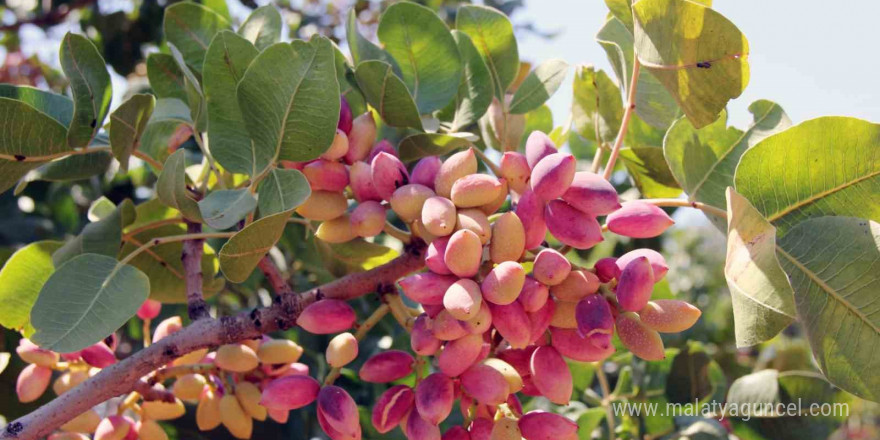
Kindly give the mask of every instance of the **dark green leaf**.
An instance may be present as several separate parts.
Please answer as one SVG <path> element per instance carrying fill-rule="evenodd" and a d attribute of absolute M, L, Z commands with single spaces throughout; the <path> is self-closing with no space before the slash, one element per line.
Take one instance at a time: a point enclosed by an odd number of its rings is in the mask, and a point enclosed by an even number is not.
<path fill-rule="evenodd" d="M 463 63 L 462 78 L 454 102 L 452 103 L 454 114 L 451 125 L 451 131 L 456 132 L 477 121 L 485 113 L 492 101 L 493 94 L 492 81 L 488 68 L 468 35 L 455 29 L 452 34 L 456 42 Z"/>
<path fill-rule="evenodd" d="M 257 207 L 257 201 L 247 188 L 234 190 L 216 190 L 211 192 L 203 199 L 198 202 L 199 209 L 203 220 L 209 226 L 215 229 L 220 230 L 228 229 L 236 225 Z"/>
<path fill-rule="evenodd" d="M 112 148 L 113 154 L 118 160 L 123 171 L 127 170 L 130 156 L 139 146 L 141 138 L 154 109 L 156 101 L 152 95 L 142 94 L 135 94 L 117 108 L 110 116 L 111 122 L 109 130 L 110 143 Z"/>
<path fill-rule="evenodd" d="M 66 96 L 28 86 L 19 86 L 8 84 L 0 84 L 0 97 L 11 98 L 23 102 L 48 115 L 65 127 L 69 127 L 73 114 L 73 101 Z"/>
<path fill-rule="evenodd" d="M 198 203 L 190 195 L 187 190 L 187 182 L 185 156 L 185 150 L 179 149 L 169 156 L 165 163 L 156 185 L 156 194 L 159 200 L 167 206 L 174 208 L 181 212 L 185 217 L 193 221 L 200 222 L 202 219 Z"/>
<path fill-rule="evenodd" d="M 49 162 L 37 169 L 33 175 L 28 175 L 27 180 L 63 181 L 73 181 L 87 179 L 93 176 L 106 172 L 111 164 L 113 157 L 108 151 L 96 151 L 90 153 L 73 155 L 69 156 Z"/>
<path fill-rule="evenodd" d="M 122 232 L 124 228 L 134 222 L 136 215 L 134 206 L 130 199 L 126 199 L 119 204 L 111 215 L 86 225 L 78 236 L 66 243 L 51 256 L 56 269 L 66 262 L 81 254 L 96 254 L 114 256 L 118 253 L 122 239 Z"/>
<path fill-rule="evenodd" d="M 60 52 L 60 62 L 62 69 L 69 80 L 74 100 L 74 110 L 67 136 L 68 145 L 72 148 L 82 148 L 88 145 L 103 125 L 109 109 L 112 92 L 111 80 L 104 61 L 94 44 L 87 38 L 77 34 L 67 33 L 62 41 Z"/>
<path fill-rule="evenodd" d="M 386 124 L 395 127 L 408 127 L 422 130 L 422 124 L 418 110 L 404 83 L 394 74 L 390 65 L 380 61 L 365 61 L 358 65 L 356 71 L 357 82 L 365 97 L 372 107 L 376 109 Z"/>
<path fill-rule="evenodd" d="M 0 97 L 0 147 L 0 193 L 14 186 L 18 180 L 31 170 L 50 160 L 63 156 L 69 149 L 66 140 L 66 129 L 54 119 L 25 103 L 12 99 Z"/>
<path fill-rule="evenodd" d="M 258 190 L 258 204 L 260 216 L 264 217 L 278 213 L 291 210 L 302 204 L 311 194 L 310 186 L 304 175 L 300 171 L 293 169 L 279 169 L 275 168 L 260 183 Z"/>
<path fill-rule="evenodd" d="M 158 98 L 175 98 L 186 102 L 187 96 L 184 87 L 184 76 L 173 57 L 169 54 L 163 53 L 150 53 L 147 58 L 147 74 L 151 88 Z"/>
<path fill-rule="evenodd" d="M 259 262 L 279 240 L 293 211 L 289 210 L 264 217 L 249 224 L 225 243 L 219 254 L 220 266 L 226 278 L 235 283 L 241 283 L 245 281 L 257 266 Z"/>

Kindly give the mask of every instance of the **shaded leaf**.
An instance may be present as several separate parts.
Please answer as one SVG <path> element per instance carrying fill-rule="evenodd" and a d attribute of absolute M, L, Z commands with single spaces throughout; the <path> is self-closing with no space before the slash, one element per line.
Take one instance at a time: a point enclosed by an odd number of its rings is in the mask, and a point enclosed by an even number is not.
<path fill-rule="evenodd" d="M 472 141 L 477 137 L 470 133 L 452 133 L 448 134 L 434 133 L 418 133 L 408 136 L 401 140 L 398 146 L 398 151 L 400 159 L 404 162 L 410 162 L 428 156 L 436 155 L 441 156 L 458 149 L 468 147 L 473 145 Z"/>
<path fill-rule="evenodd" d="M 59 123 L 65 127 L 69 126 L 73 116 L 73 101 L 66 96 L 28 86 L 19 86 L 8 84 L 0 84 L 0 97 L 7 98 L 11 98 L 23 102 L 53 118 Z"/>
<path fill-rule="evenodd" d="M 247 188 L 235 190 L 216 190 L 211 192 L 203 199 L 198 202 L 198 206 L 201 213 L 202 220 L 209 226 L 215 229 L 220 230 L 228 229 L 234 226 L 243 219 L 257 207 L 257 200 Z"/>
<path fill-rule="evenodd" d="M 241 283 L 245 281 L 257 266 L 261 258 L 278 242 L 293 211 L 289 210 L 261 218 L 248 225 L 228 240 L 221 249 L 219 255 L 220 266 L 226 278 L 235 283 Z"/>
<path fill-rule="evenodd" d="M 165 163 L 162 171 L 156 184 L 156 194 L 159 200 L 167 206 L 174 208 L 181 212 L 186 218 L 192 221 L 201 222 L 202 219 L 198 203 L 190 195 L 187 190 L 185 154 L 185 150 L 179 149 L 169 156 Z"/>
<path fill-rule="evenodd" d="M 158 98 L 175 98 L 186 102 L 187 96 L 184 87 L 184 79 L 183 74 L 173 57 L 169 54 L 163 53 L 152 53 L 147 56 L 147 74 L 150 86 Z"/>
<path fill-rule="evenodd" d="M 162 98 L 157 100 L 153 113 L 141 138 L 139 151 L 162 163 L 185 141 L 191 136 L 192 132 L 191 126 L 192 122 L 189 109 L 186 103 L 175 98 Z"/>
<path fill-rule="evenodd" d="M 206 51 L 215 34 L 230 27 L 228 20 L 208 7 L 193 2 L 180 2 L 167 7 L 164 14 L 163 27 L 165 38 L 180 51 L 185 62 L 197 72 L 201 73 Z"/>
<path fill-rule="evenodd" d="M 658 146 L 644 146 L 640 147 L 625 147 L 620 150 L 620 156 L 630 175 L 643 197 L 648 198 L 674 198 L 679 196 L 682 191 L 668 167 L 663 158 L 663 150 Z"/>
<path fill-rule="evenodd" d="M 87 179 L 93 176 L 106 172 L 111 164 L 113 157 L 108 151 L 96 151 L 90 153 L 73 155 L 61 158 L 47 163 L 39 168 L 32 175 L 28 175 L 27 180 L 63 181 L 73 181 Z"/>
<path fill-rule="evenodd" d="M 84 227 L 80 234 L 66 243 L 52 255 L 54 266 L 59 267 L 67 261 L 81 254 L 96 254 L 114 256 L 118 251 L 122 238 L 122 230 L 135 220 L 136 214 L 133 204 L 130 199 L 126 199 L 118 205 L 112 214 L 98 221 L 90 223 Z"/>
<path fill-rule="evenodd" d="M 7 98 L 0 98 L 0 192 L 4 192 L 15 185 L 17 181 L 31 170 L 52 159 L 63 156 L 70 149 L 67 145 L 65 128 L 55 120 L 23 102 Z"/>
<path fill-rule="evenodd" d="M 548 100 L 555 92 L 562 83 L 567 73 L 569 65 L 565 61 L 558 59 L 551 59 L 542 63 L 533 71 L 529 74 L 517 89 L 509 105 L 509 112 L 513 114 L 520 114 L 528 112 L 537 108 Z"/>
<path fill-rule="evenodd" d="M 0 272 L 0 301 L 3 305 L 0 309 L 0 325 L 13 330 L 20 330 L 29 329 L 25 333 L 29 334 L 33 331 L 30 322 L 30 312 L 43 285 L 54 271 L 55 267 L 52 261 L 52 254 L 64 244 L 59 241 L 36 241 L 18 250 L 8 259 Z"/>
<path fill-rule="evenodd" d="M 135 94 L 118 107 L 110 116 L 111 122 L 109 130 L 110 143 L 112 148 L 113 154 L 118 160 L 123 171 L 127 170 L 130 156 L 139 146 L 141 137 L 152 114 L 156 101 L 152 95 L 144 94 Z"/>
<path fill-rule="evenodd" d="M 489 7 L 476 5 L 464 5 L 459 7 L 456 16 L 456 28 L 470 36 L 474 44 L 486 63 L 493 81 L 493 89 L 496 97 L 503 101 L 505 93 L 517 77 L 520 67 L 519 55 L 516 41 L 511 22 L 504 14 L 497 10 Z"/>
<path fill-rule="evenodd" d="M 94 44 L 87 38 L 78 34 L 67 33 L 61 43 L 60 55 L 60 64 L 65 75 L 69 80 L 74 102 L 74 109 L 67 135 L 68 145 L 72 148 L 82 148 L 88 145 L 103 125 L 109 109 L 112 92 L 111 80 L 104 61 Z"/>
<path fill-rule="evenodd" d="M 461 82 L 454 100 L 451 104 L 454 113 L 451 124 L 451 131 L 456 132 L 478 120 L 487 110 L 492 101 L 493 94 L 492 81 L 488 68 L 468 35 L 455 29 L 452 34 L 456 42 L 462 61 L 463 68 Z"/>
<path fill-rule="evenodd" d="M 393 73 L 391 65 L 380 61 L 364 61 L 357 66 L 355 73 L 358 84 L 366 99 L 388 125 L 395 127 L 408 127 L 422 130 L 422 123 L 415 103 L 407 90 L 406 85 Z"/>
<path fill-rule="evenodd" d="M 392 66 L 396 75 L 403 77 L 400 69 L 393 57 L 387 52 L 374 44 L 362 35 L 360 33 L 357 28 L 357 23 L 356 10 L 352 8 L 348 16 L 346 24 L 346 33 L 349 50 L 352 56 L 352 60 L 356 66 L 365 61 L 376 60 L 381 61 Z"/>
<path fill-rule="evenodd" d="M 261 182 L 258 188 L 258 204 L 260 216 L 264 217 L 278 213 L 291 210 L 302 204 L 311 194 L 310 186 L 304 175 L 300 171 L 293 169 L 280 169 L 276 168 L 271 170 Z"/>
<path fill-rule="evenodd" d="M 257 49 L 262 50 L 279 41 L 281 37 L 282 25 L 282 19 L 281 15 L 274 5 L 268 4 L 255 9 L 242 24 L 238 30 L 238 33 L 253 44 Z"/>
<path fill-rule="evenodd" d="M 186 102 L 188 103 L 191 118 L 194 123 L 197 130 L 202 131 L 206 130 L 207 120 L 207 115 L 206 102 L 200 81 L 192 71 L 185 61 L 182 54 L 174 44 L 169 42 L 168 45 L 173 57 L 178 67 L 182 71 L 184 78 L 184 89 L 186 96 Z"/>

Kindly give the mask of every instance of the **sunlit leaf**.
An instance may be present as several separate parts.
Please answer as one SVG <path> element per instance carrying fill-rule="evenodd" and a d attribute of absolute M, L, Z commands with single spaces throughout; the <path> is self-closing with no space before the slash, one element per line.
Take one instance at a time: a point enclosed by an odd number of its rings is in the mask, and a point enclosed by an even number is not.
<path fill-rule="evenodd" d="M 264 217 L 296 208 L 306 200 L 311 193 L 309 184 L 305 177 L 300 171 L 293 169 L 273 169 L 260 183 L 258 190 L 258 204 L 260 216 Z"/>
<path fill-rule="evenodd" d="M 282 25 L 282 18 L 276 7 L 272 4 L 268 4 L 255 9 L 242 24 L 238 30 L 238 33 L 253 44 L 257 49 L 262 50 L 279 41 L 281 37 Z"/>
<path fill-rule="evenodd" d="M 578 66 L 575 72 L 573 84 L 572 115 L 574 128 L 583 138 L 594 142 L 598 139 L 600 143 L 612 144 L 619 130 L 623 114 L 623 104 L 620 91 L 604 71 L 597 71 L 591 66 Z"/>
<path fill-rule="evenodd" d="M 3 305 L 0 309 L 0 325 L 13 330 L 30 329 L 26 333 L 32 332 L 30 325 L 30 312 L 43 285 L 54 271 L 55 267 L 52 261 L 52 254 L 64 244 L 58 241 L 36 241 L 18 250 L 8 259 L 0 272 L 0 301 Z"/>
<path fill-rule="evenodd" d="M 259 262 L 279 240 L 293 211 L 289 210 L 264 217 L 248 225 L 227 241 L 221 249 L 219 254 L 220 266 L 225 277 L 234 283 L 241 283 L 245 281 L 257 266 Z"/>
<path fill-rule="evenodd" d="M 567 73 L 569 65 L 565 61 L 558 59 L 551 59 L 542 63 L 533 71 L 529 74 L 518 88 L 509 105 L 509 112 L 515 114 L 519 114 L 528 112 L 538 107 L 546 102 L 555 92 L 562 83 Z"/>
<path fill-rule="evenodd" d="M 476 5 L 464 5 L 458 8 L 456 16 L 456 28 L 470 36 L 474 44 L 486 63 L 493 81 L 494 95 L 500 99 L 504 99 L 504 94 L 516 78 L 520 67 L 518 48 L 512 25 L 508 18 L 502 13 L 495 9 L 489 7 Z"/>
<path fill-rule="evenodd" d="M 461 55 L 463 66 L 461 83 L 453 103 L 454 107 L 454 114 L 451 125 L 451 131 L 455 132 L 477 121 L 485 113 L 492 101 L 493 93 L 491 76 L 487 66 L 468 35 L 455 29 L 452 34 L 456 41 L 458 50 Z"/>

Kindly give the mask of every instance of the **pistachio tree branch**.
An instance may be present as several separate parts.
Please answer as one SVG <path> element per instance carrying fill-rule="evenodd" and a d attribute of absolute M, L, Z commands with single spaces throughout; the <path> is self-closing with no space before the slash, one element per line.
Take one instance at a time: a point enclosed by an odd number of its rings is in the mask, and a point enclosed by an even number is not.
<path fill-rule="evenodd" d="M 185 274 L 185 282 L 188 314 L 190 319 L 194 321 L 205 318 L 210 317 L 207 305 L 203 296 L 203 276 L 201 266 L 204 244 L 204 238 L 196 238 L 184 241 L 182 251 L 182 261 Z M 201 223 L 187 222 L 187 234 L 200 234 L 202 229 Z"/>
<path fill-rule="evenodd" d="M 635 110 L 636 93 L 640 71 L 640 63 L 637 56 L 633 59 L 633 70 L 631 80 L 628 91 L 628 97 L 625 110 L 617 136 L 609 157 L 603 176 L 607 181 L 613 172 L 615 163 L 620 153 L 630 120 Z"/>
<path fill-rule="evenodd" d="M 408 246 L 405 253 L 391 261 L 368 271 L 351 274 L 310 290 L 286 295 L 290 300 L 281 299 L 270 306 L 215 319 L 211 318 L 197 320 L 188 326 L 121 361 L 104 369 L 86 381 L 27 415 L 10 422 L 0 434 L 0 439 L 34 440 L 45 437 L 66 422 L 96 405 L 109 399 L 133 391 L 145 375 L 162 367 L 174 359 L 193 351 L 255 338 L 263 334 L 293 327 L 299 314 L 304 307 L 320 298 L 330 298 L 349 300 L 377 291 L 377 286 L 393 284 L 402 277 L 424 267 L 423 257 L 426 245 L 419 241 Z"/>

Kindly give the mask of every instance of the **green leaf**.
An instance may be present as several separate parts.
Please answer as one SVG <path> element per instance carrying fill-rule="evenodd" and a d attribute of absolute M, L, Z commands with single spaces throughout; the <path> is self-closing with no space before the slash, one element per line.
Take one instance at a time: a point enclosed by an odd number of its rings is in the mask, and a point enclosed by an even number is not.
<path fill-rule="evenodd" d="M 55 268 L 59 267 L 66 262 L 81 254 L 97 254 L 111 256 L 115 256 L 119 249 L 122 238 L 122 232 L 124 228 L 134 222 L 136 215 L 134 206 L 130 199 L 126 199 L 118 205 L 112 214 L 98 221 L 90 223 L 84 227 L 80 234 L 65 244 L 53 254 L 52 258 Z"/>
<path fill-rule="evenodd" d="M 422 130 L 422 123 L 415 103 L 407 90 L 406 85 L 393 73 L 391 65 L 380 61 L 364 61 L 357 66 L 355 73 L 358 84 L 366 99 L 388 125 L 395 127 L 408 127 Z"/>
<path fill-rule="evenodd" d="M 87 38 L 77 34 L 67 33 L 61 43 L 60 56 L 60 64 L 65 75 L 69 80 L 74 102 L 73 116 L 67 134 L 68 145 L 72 148 L 79 148 L 86 147 L 102 127 L 108 112 L 112 95 L 112 89 L 111 80 L 104 61 L 94 44 Z"/>
<path fill-rule="evenodd" d="M 59 241 L 38 241 L 29 244 L 15 252 L 7 261 L 0 272 L 0 301 L 3 305 L 0 309 L 0 325 L 13 330 L 21 330 L 30 328 L 30 312 L 43 285 L 54 271 L 55 267 L 52 261 L 52 254 L 64 244 Z"/>
<path fill-rule="evenodd" d="M 241 283 L 245 281 L 257 266 L 261 258 L 266 255 L 273 246 L 278 242 L 293 211 L 289 210 L 264 217 L 249 224 L 227 241 L 221 249 L 219 255 L 220 266 L 226 278 L 234 283 Z"/>
<path fill-rule="evenodd" d="M 112 148 L 113 154 L 118 160 L 123 171 L 127 170 L 130 156 L 138 148 L 141 138 L 154 109 L 156 101 L 154 96 L 146 94 L 135 94 L 118 107 L 110 116 L 111 122 L 109 130 L 110 143 Z"/>
<path fill-rule="evenodd" d="M 23 102 L 53 118 L 66 128 L 70 125 L 71 120 L 73 116 L 73 101 L 66 96 L 28 86 L 19 86 L 8 84 L 0 84 L 0 97 L 7 98 L 11 98 Z"/>
<path fill-rule="evenodd" d="M 216 190 L 210 193 L 203 199 L 198 202 L 198 205 L 203 221 L 213 228 L 219 230 L 224 230 L 232 227 L 242 220 L 257 207 L 257 200 L 250 192 L 247 188 L 234 190 Z"/>
<path fill-rule="evenodd" d="M 388 262 L 397 257 L 399 253 L 393 249 L 379 244 L 368 242 L 359 238 L 348 242 L 337 244 L 329 244 L 330 257 L 334 260 L 335 263 L 340 263 L 347 268 L 347 273 L 359 271 L 364 271 L 372 269 Z"/>
<path fill-rule="evenodd" d="M 577 133 L 587 140 L 594 141 L 598 139 L 599 143 L 609 144 L 613 143 L 619 130 L 623 114 L 623 103 L 619 89 L 603 70 L 596 71 L 592 66 L 578 66 L 575 72 L 573 84 L 572 115 L 573 124 Z"/>
<path fill-rule="evenodd" d="M 340 94 L 348 103 L 353 115 L 359 115 L 367 112 L 367 105 L 363 96 L 358 87 L 354 72 L 354 68 L 338 46 L 334 43 L 333 45 L 337 79 L 340 89 Z"/>
<path fill-rule="evenodd" d="M 604 408 L 597 407 L 593 408 L 589 408 L 580 415 L 577 420 L 578 430 L 578 440 L 591 440 L 592 431 L 596 429 L 603 420 L 605 420 L 606 415 L 606 411 Z"/>
<path fill-rule="evenodd" d="M 451 125 L 451 131 L 456 132 L 478 120 L 487 110 L 492 101 L 493 94 L 492 81 L 488 68 L 468 35 L 455 29 L 452 34 L 456 42 L 458 50 L 461 56 L 463 68 L 461 82 L 453 103 L 454 109 L 454 114 Z"/>
<path fill-rule="evenodd" d="M 257 49 L 262 50 L 279 41 L 281 37 L 282 25 L 282 17 L 274 5 L 269 4 L 261 7 L 257 8 L 251 13 L 238 30 L 238 33 L 253 44 Z"/>
<path fill-rule="evenodd" d="M 663 149 L 658 146 L 639 146 L 635 147 L 625 147 L 620 150 L 620 156 L 630 175 L 643 197 L 648 198 L 674 198 L 679 196 L 682 191 L 670 170 L 663 157 Z"/>
<path fill-rule="evenodd" d="M 403 80 L 414 99 L 420 114 L 426 114 L 446 106 L 457 93 L 461 79 L 462 69 L 461 58 L 455 41 L 445 23 L 430 8 L 409 2 L 398 2 L 388 7 L 380 18 L 377 34 L 385 50 L 396 60 L 401 71 Z"/>
<path fill-rule="evenodd" d="M 101 220 L 113 214 L 117 208 L 115 204 L 105 196 L 103 196 L 92 202 L 92 203 L 89 207 L 87 214 L 89 221 L 93 222 Z"/>
<path fill-rule="evenodd" d="M 231 17 L 226 0 L 201 0 L 201 4 L 218 14 L 228 21 L 231 21 Z"/>
<path fill-rule="evenodd" d="M 161 53 L 150 53 L 147 58 L 147 75 L 151 87 L 158 98 L 175 98 L 185 102 L 187 98 L 185 88 L 183 72 L 181 71 L 173 57 L 169 54 Z"/>
<path fill-rule="evenodd" d="M 264 217 L 293 209 L 301 205 L 311 194 L 310 186 L 304 175 L 300 171 L 293 169 L 280 169 L 274 168 L 260 183 L 258 189 L 258 204 L 260 216 Z"/>
<path fill-rule="evenodd" d="M 880 320 L 876 312 L 877 293 L 880 288 L 880 223 L 849 217 L 818 217 L 799 223 L 783 237 L 777 239 L 781 266 L 788 276 L 794 292 L 797 313 L 807 335 L 817 363 L 829 381 L 843 389 L 868 400 L 880 401 L 880 376 L 870 373 L 880 368 L 880 358 L 872 348 L 880 341 Z"/>
<path fill-rule="evenodd" d="M 528 112 L 537 108 L 544 103 L 552 96 L 562 83 L 567 73 L 569 65 L 565 61 L 558 59 L 551 59 L 542 63 L 533 71 L 529 74 L 517 89 L 509 105 L 509 112 L 515 114 L 520 114 Z"/>
<path fill-rule="evenodd" d="M 66 129 L 54 119 L 25 103 L 7 98 L 0 98 L 0 194 L 15 185 L 17 181 L 31 170 L 52 159 L 63 156 L 66 152 L 70 151 L 66 141 Z"/>
<path fill-rule="evenodd" d="M 175 98 L 159 98 L 141 138 L 139 151 L 162 163 L 176 150 L 171 149 L 172 144 L 176 147 L 186 139 L 175 139 L 182 134 L 188 138 L 192 132 L 191 126 L 192 122 L 189 109 L 186 103 Z"/>
<path fill-rule="evenodd" d="M 143 272 L 129 265 L 122 265 L 115 258 L 96 254 L 84 254 L 76 257 L 60 267 L 52 274 L 43 286 L 31 312 L 31 322 L 36 330 L 32 337 L 34 343 L 46 349 L 64 353 L 81 350 L 109 336 L 135 314 L 140 306 L 148 297 L 150 286 L 149 280 Z"/>
<path fill-rule="evenodd" d="M 267 166 L 274 156 L 275 150 L 268 148 L 258 148 L 249 135 L 236 95 L 236 88 L 245 71 L 259 52 L 249 41 L 230 31 L 224 31 L 217 34 L 207 51 L 203 71 L 203 79 L 207 106 L 208 132 L 211 152 L 216 160 L 225 168 L 233 172 L 254 176 Z"/>
<path fill-rule="evenodd" d="M 36 170 L 32 175 L 29 175 L 25 178 L 30 181 L 36 180 L 55 181 L 73 181 L 87 179 L 93 176 L 106 172 L 111 164 L 113 157 L 108 151 L 96 151 L 90 153 L 73 155 L 64 157 L 45 164 Z"/>
<path fill-rule="evenodd" d="M 356 66 L 365 61 L 376 60 L 384 62 L 392 66 L 395 72 L 398 76 L 402 76 L 401 70 L 392 56 L 387 52 L 374 44 L 358 32 L 356 12 L 353 7 L 348 15 L 346 26 L 346 31 L 347 41 L 353 62 Z"/>
<path fill-rule="evenodd" d="M 665 398 L 670 402 L 685 405 L 700 401 L 704 401 L 719 392 L 722 399 L 725 391 L 726 382 L 718 364 L 714 362 L 700 343 L 696 342 L 689 342 L 673 359 L 669 375 L 666 380 Z"/>
<path fill-rule="evenodd" d="M 725 107 L 728 101 L 739 96 L 745 88 L 749 79 L 749 66 L 746 60 L 749 51 L 748 42 L 736 26 L 719 13 L 701 4 L 683 0 L 642 0 L 633 5 L 635 24 L 635 50 L 644 68 L 655 76 L 673 96 L 685 114 L 698 129 L 714 121 Z"/>
<path fill-rule="evenodd" d="M 796 315 L 793 292 L 777 258 L 776 251 L 776 230 L 747 200 L 729 187 L 727 193 L 728 231 L 727 254 L 724 272 L 731 294 L 734 316 L 736 342 L 738 347 L 752 346 L 771 339 L 793 322 Z"/>
<path fill-rule="evenodd" d="M 190 2 L 180 2 L 166 8 L 163 23 L 164 34 L 167 41 L 175 46 L 181 53 L 187 65 L 191 66 L 197 72 L 201 73 L 206 51 L 215 34 L 230 27 L 228 20 L 205 6 Z"/>
<path fill-rule="evenodd" d="M 174 44 L 169 42 L 168 46 L 178 67 L 182 71 L 184 78 L 184 89 L 186 96 L 186 101 L 190 109 L 191 118 L 195 123 L 195 128 L 200 131 L 205 131 L 207 123 L 207 115 L 206 102 L 200 81 L 195 75 L 185 61 L 182 54 Z"/>
<path fill-rule="evenodd" d="M 548 134 L 553 128 L 553 116 L 550 109 L 547 105 L 543 105 L 524 115 L 525 119 L 522 133 L 529 134 L 533 131 L 541 131 Z M 524 151 L 525 146 L 528 136 L 523 134 L 520 138 L 520 151 Z"/>
<path fill-rule="evenodd" d="M 633 23 L 632 6 L 633 0 L 605 0 L 606 5 L 614 18 L 620 22 L 629 33 L 633 33 Z"/>
<path fill-rule="evenodd" d="M 506 91 L 516 78 L 519 72 L 520 66 L 519 54 L 512 24 L 504 14 L 497 10 L 486 6 L 469 5 L 459 7 L 456 17 L 456 29 L 468 34 L 486 63 L 493 81 L 493 89 L 496 97 L 503 101 Z"/>
<path fill-rule="evenodd" d="M 272 152 L 280 160 L 304 161 L 316 158 L 329 148 L 335 136 L 340 107 L 339 88 L 336 78 L 334 53 L 332 45 L 327 38 L 318 36 L 311 39 L 308 43 L 298 40 L 291 43 L 278 43 L 262 51 L 253 61 L 238 85 L 237 97 L 245 122 L 257 149 Z"/>
<path fill-rule="evenodd" d="M 780 237 L 797 224 L 811 217 L 830 215 L 850 216 L 880 221 L 880 159 L 876 153 L 880 144 L 880 125 L 849 117 L 823 117 L 804 122 L 763 140 L 743 154 L 736 171 L 735 181 L 737 191 L 752 202 L 761 214 L 776 226 Z"/>
<path fill-rule="evenodd" d="M 473 146 L 473 140 L 477 137 L 470 133 L 451 133 L 447 134 L 435 133 L 418 133 L 408 136 L 401 140 L 398 146 L 399 157 L 404 162 L 410 162 L 428 156 L 436 155 L 441 156 L 458 149 Z"/>
<path fill-rule="evenodd" d="M 191 197 L 187 191 L 185 155 L 185 150 L 179 149 L 169 156 L 165 163 L 162 171 L 156 184 L 156 194 L 159 200 L 167 206 L 177 209 L 188 219 L 195 222 L 201 222 L 202 220 L 198 202 Z"/>
<path fill-rule="evenodd" d="M 651 72 L 643 68 L 637 81 L 636 98 L 636 114 L 653 127 L 665 129 L 677 118 L 682 114 L 674 98 Z M 634 67 L 634 37 L 621 21 L 615 18 L 610 18 L 596 36 L 597 41 L 604 49 L 625 94 L 628 94 Z M 632 25 L 630 13 L 630 29 Z"/>
<path fill-rule="evenodd" d="M 726 126 L 728 116 L 724 111 L 718 120 L 698 130 L 685 118 L 680 119 L 671 126 L 664 140 L 664 154 L 671 170 L 677 180 L 688 195 L 689 200 L 702 202 L 722 209 L 725 205 L 725 189 L 734 184 L 734 173 L 741 157 L 744 152 L 761 140 L 790 126 L 790 121 L 780 106 L 770 101 L 758 100 L 748 107 L 754 118 L 752 126 L 744 132 L 735 128 Z M 724 226 L 723 220 L 715 223 L 723 230 Z"/>

